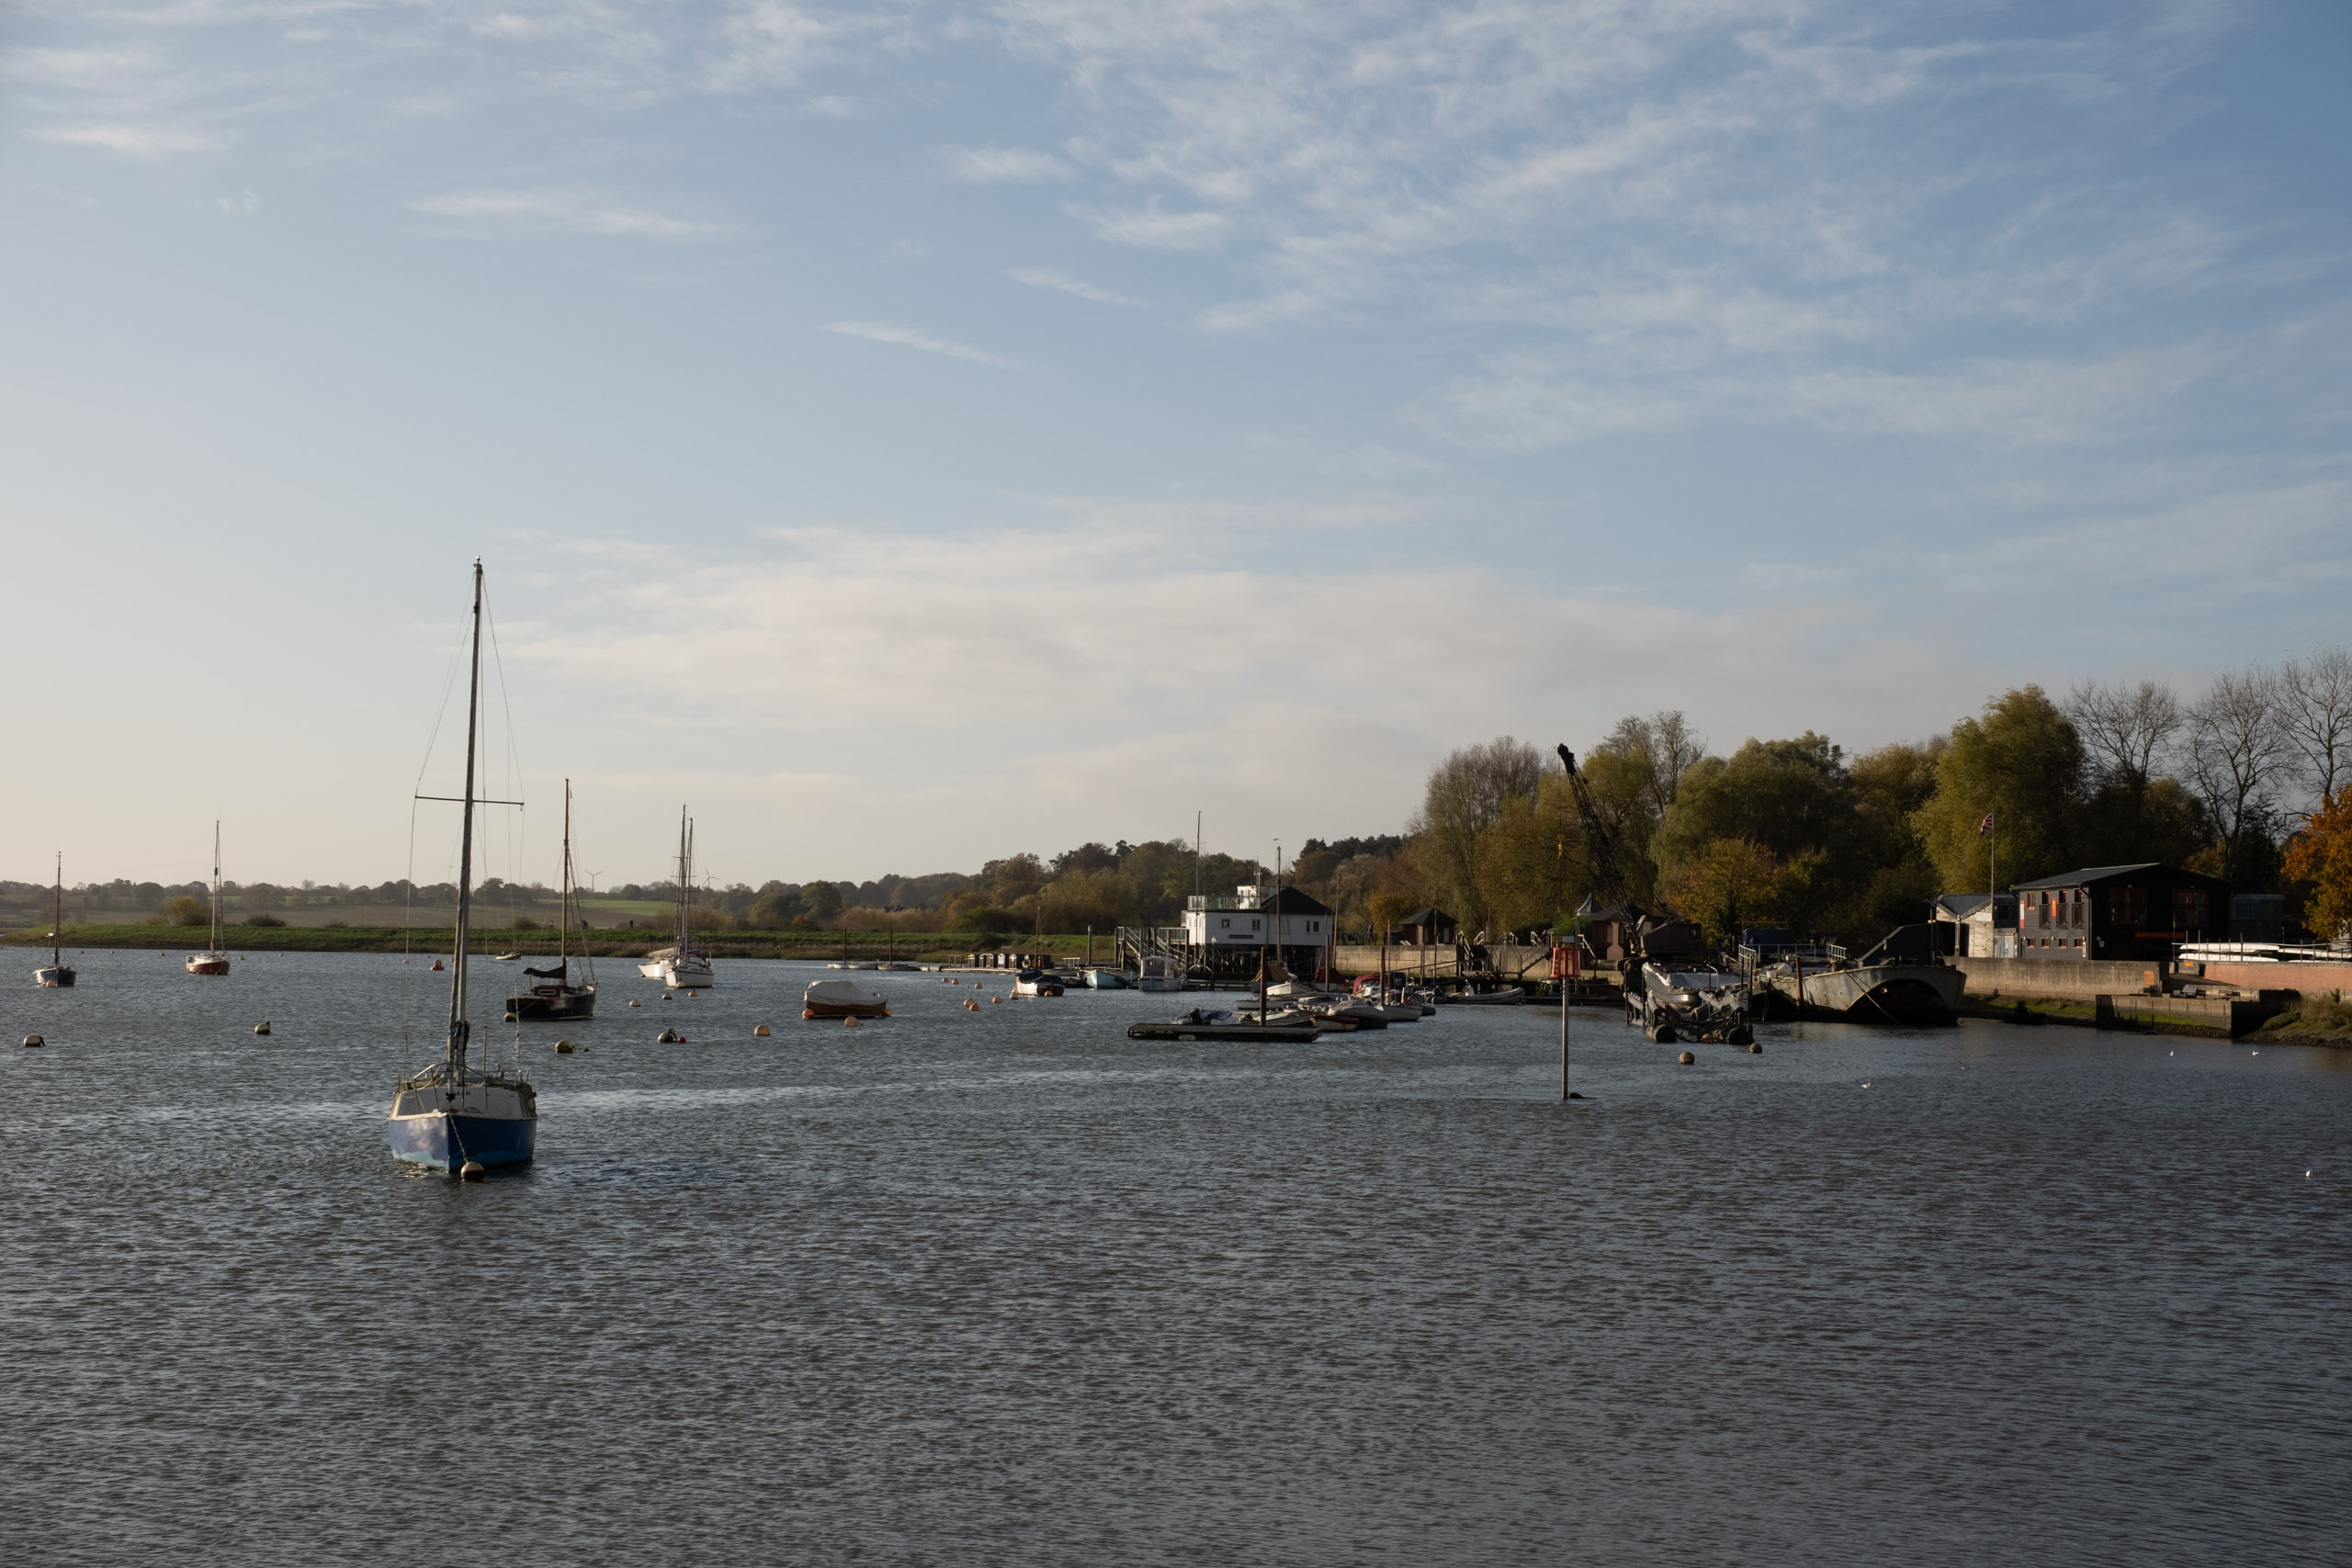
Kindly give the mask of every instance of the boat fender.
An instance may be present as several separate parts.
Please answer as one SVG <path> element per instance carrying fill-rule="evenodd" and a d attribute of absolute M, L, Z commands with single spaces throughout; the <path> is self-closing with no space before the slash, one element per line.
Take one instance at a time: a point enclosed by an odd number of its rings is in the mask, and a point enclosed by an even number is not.
<path fill-rule="evenodd" d="M 813 1010 L 805 1009 L 801 1016 L 804 1021 L 813 1020 L 817 1016 Z"/>
<path fill-rule="evenodd" d="M 258 1036 L 269 1036 L 272 1032 L 271 1025 L 266 1020 L 254 1026 L 252 1032 Z"/>
<path fill-rule="evenodd" d="M 45 1046 L 45 1039 L 38 1033 L 30 1033 L 23 1037 L 22 1045 L 26 1048 L 34 1048 Z"/>
<path fill-rule="evenodd" d="M 893 1016 L 886 1003 L 883 1009 L 881 1016 L 888 1017 Z"/>
<path fill-rule="evenodd" d="M 1691 1052 L 1684 1051 L 1678 1055 L 1678 1064 L 1687 1066 L 1695 1064 L 1695 1057 Z"/>
<path fill-rule="evenodd" d="M 573 1054 L 576 1048 L 573 1043 L 567 1039 L 561 1039 L 556 1043 L 553 1049 L 558 1054 Z"/>
<path fill-rule="evenodd" d="M 763 1038 L 772 1037 L 772 1032 L 770 1026 L 763 1022 L 757 1025 L 752 1032 L 754 1037 Z"/>

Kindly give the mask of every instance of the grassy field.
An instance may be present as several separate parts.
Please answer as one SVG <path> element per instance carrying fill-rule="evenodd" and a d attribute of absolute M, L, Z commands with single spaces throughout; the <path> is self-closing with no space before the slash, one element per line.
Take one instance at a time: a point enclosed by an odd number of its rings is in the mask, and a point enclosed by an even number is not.
<path fill-rule="evenodd" d="M 451 929 L 447 926 L 256 927 L 233 925 L 224 928 L 224 947 L 232 952 L 447 952 Z M 729 957 L 839 958 L 844 946 L 842 933 L 731 931 L 707 933 L 697 942 L 711 955 Z M 209 927 L 142 925 L 70 924 L 63 928 L 62 945 L 68 949 L 152 949 L 163 952 L 200 950 L 209 939 Z M 902 960 L 960 961 L 976 947 L 970 936 L 928 933 L 854 932 L 848 939 L 851 957 L 868 960 L 892 953 Z M 661 931 L 604 928 L 574 933 L 572 949 L 604 956 L 639 955 L 667 940 Z M 516 951 L 535 955 L 553 953 L 554 931 L 477 928 L 470 946 L 478 953 Z M 1020 951 L 1045 951 L 1069 957 L 1083 956 L 1088 942 L 1082 933 L 1018 938 L 1011 944 Z M 27 948 L 51 945 L 46 925 L 7 931 L 0 942 Z M 1098 936 L 1093 946 L 1097 959 L 1108 959 L 1112 945 Z"/>

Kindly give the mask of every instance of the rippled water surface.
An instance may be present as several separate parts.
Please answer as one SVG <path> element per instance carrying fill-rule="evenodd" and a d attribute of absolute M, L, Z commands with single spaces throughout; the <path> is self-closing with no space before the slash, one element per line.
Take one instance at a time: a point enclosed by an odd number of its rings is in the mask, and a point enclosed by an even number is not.
<path fill-rule="evenodd" d="M 2342 1562 L 2352 1560 L 2352 1225 L 2346 1216 L 2352 1066 L 2346 1054 L 1978 1025 L 1919 1033 L 1806 1025 L 1766 1030 L 1760 1056 L 1702 1045 L 1691 1068 L 1598 1012 L 1576 1018 L 1579 1103 L 1557 1102 L 1556 1012 L 1474 1009 L 1313 1047 L 1131 1043 L 1124 1024 L 1172 1012 L 1173 998 L 1108 993 L 965 1009 L 937 976 L 876 976 L 899 1016 L 854 1031 L 797 1019 L 810 966 L 722 961 L 718 989 L 674 1003 L 617 962 L 576 1056 L 532 1025 L 519 1045 L 543 1106 L 537 1163 L 469 1186 L 394 1166 L 380 1121 L 397 1071 L 434 1055 L 439 977 L 382 956 L 258 955 L 224 981 L 183 976 L 176 954 L 89 953 L 76 991 L 37 993 L 20 951 L 0 1027 L 50 1041 L 6 1055 L 0 1155 L 0 1561 L 297 1562 Z M 483 964 L 485 999 L 514 971 Z"/>

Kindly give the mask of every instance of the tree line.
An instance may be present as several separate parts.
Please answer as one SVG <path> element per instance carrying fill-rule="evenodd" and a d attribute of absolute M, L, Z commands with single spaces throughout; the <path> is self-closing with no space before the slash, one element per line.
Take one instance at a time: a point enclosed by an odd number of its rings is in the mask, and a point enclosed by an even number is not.
<path fill-rule="evenodd" d="M 1435 766 L 1407 843 L 1380 874 L 1401 899 L 1446 902 L 1469 928 L 1559 927 L 1588 895 L 1692 919 L 1717 941 L 1747 925 L 1791 925 L 1804 934 L 1868 937 L 1923 917 L 1937 894 L 1992 890 L 2078 866 L 2160 861 L 2221 877 L 2241 892 L 2284 892 L 2290 912 L 2333 934 L 2352 913 L 2330 872 L 2336 819 L 2352 812 L 2352 653 L 2330 645 L 2305 657 L 2221 674 L 2191 697 L 2159 681 L 2078 683 L 2061 700 L 2030 684 L 2003 693 L 1944 732 L 1850 756 L 1825 735 L 1745 740 L 1727 755 L 1713 755 L 1679 711 L 1624 718 L 1581 760 L 1592 816 L 1580 810 L 1565 769 L 1512 737 L 1456 751 Z"/>

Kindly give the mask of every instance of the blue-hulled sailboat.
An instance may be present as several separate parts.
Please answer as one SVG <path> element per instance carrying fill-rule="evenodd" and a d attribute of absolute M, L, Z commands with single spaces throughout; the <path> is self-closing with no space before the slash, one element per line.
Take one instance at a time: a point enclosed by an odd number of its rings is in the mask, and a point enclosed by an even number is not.
<path fill-rule="evenodd" d="M 400 1161 L 478 1178 L 489 1166 L 529 1161 L 534 1156 L 537 1115 L 535 1090 L 518 1068 L 512 1074 L 470 1067 L 467 1057 L 470 1026 L 466 1016 L 477 750 L 481 679 L 482 570 L 479 558 L 474 565 L 472 641 L 463 812 L 447 1032 L 444 1059 L 401 1079 L 387 1118 L 391 1151 Z"/>

